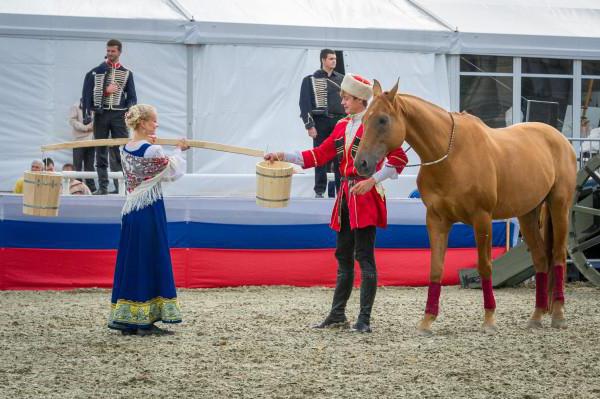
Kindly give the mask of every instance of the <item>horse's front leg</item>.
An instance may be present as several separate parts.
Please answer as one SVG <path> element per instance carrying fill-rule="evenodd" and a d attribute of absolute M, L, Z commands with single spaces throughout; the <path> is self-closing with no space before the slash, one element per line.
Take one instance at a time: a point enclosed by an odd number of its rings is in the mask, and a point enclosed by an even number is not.
<path fill-rule="evenodd" d="M 484 321 L 482 327 L 484 332 L 492 334 L 497 331 L 495 316 L 496 305 L 493 291 L 492 278 L 492 259 L 491 255 L 492 243 L 492 218 L 490 214 L 486 212 L 482 212 L 473 218 L 473 226 L 475 233 L 475 237 L 478 250 L 478 271 L 480 275 L 484 302 Z"/>
<path fill-rule="evenodd" d="M 428 290 L 427 302 L 424 316 L 417 326 L 418 332 L 423 335 L 432 335 L 431 326 L 437 317 L 439 310 L 439 301 L 441 290 L 441 283 L 443 272 L 445 254 L 447 249 L 448 237 L 449 232 L 452 225 L 448 220 L 436 214 L 428 208 L 426 218 L 426 222 L 429 236 L 431 252 L 430 273 L 430 280 Z"/>

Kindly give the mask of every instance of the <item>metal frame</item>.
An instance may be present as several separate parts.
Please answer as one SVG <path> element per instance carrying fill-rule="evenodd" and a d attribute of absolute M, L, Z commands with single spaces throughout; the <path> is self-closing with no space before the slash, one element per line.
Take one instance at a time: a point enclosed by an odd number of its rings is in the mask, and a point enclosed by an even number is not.
<path fill-rule="evenodd" d="M 522 78 L 543 78 L 572 79 L 573 83 L 572 100 L 573 123 L 572 138 L 581 138 L 581 128 L 580 124 L 581 114 L 581 99 L 582 91 L 581 84 L 584 79 L 589 79 L 600 80 L 600 76 L 596 75 L 582 75 L 582 60 L 576 59 L 572 59 L 573 63 L 573 74 L 544 74 L 522 73 L 522 57 L 513 57 L 513 73 L 499 72 L 460 72 L 460 59 L 461 55 L 449 56 L 448 67 L 450 87 L 450 91 L 451 111 L 458 111 L 460 102 L 460 80 L 461 76 L 504 77 L 513 77 L 513 82 L 512 86 L 513 96 L 512 102 L 513 112 L 512 123 L 514 124 L 522 122 L 520 117 L 521 105 L 521 93 L 522 87 L 521 82 Z"/>
<path fill-rule="evenodd" d="M 596 234 L 588 235 L 584 233 L 584 228 L 585 224 L 580 223 L 580 218 L 584 215 L 600 216 L 600 209 L 596 209 L 582 204 L 582 192 L 590 178 L 600 185 L 600 175 L 597 173 L 600 168 L 600 155 L 594 155 L 577 174 L 576 189 L 570 216 L 570 228 L 568 240 L 568 252 L 571 259 L 578 270 L 591 282 L 596 286 L 600 286 L 600 273 L 592 264 L 583 251 L 599 244 L 600 244 L 600 235 Z"/>

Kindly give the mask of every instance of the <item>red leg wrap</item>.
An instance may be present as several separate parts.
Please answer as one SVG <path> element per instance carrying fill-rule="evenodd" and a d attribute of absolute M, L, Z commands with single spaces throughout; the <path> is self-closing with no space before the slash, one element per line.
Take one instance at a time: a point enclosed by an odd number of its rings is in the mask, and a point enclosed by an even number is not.
<path fill-rule="evenodd" d="M 535 274 L 536 288 L 536 308 L 545 309 L 545 311 L 548 307 L 548 274 L 543 272 L 539 272 Z"/>
<path fill-rule="evenodd" d="M 439 311 L 439 301 L 441 290 L 441 283 L 429 282 L 427 302 L 426 306 L 425 313 L 431 314 L 437 316 Z"/>
<path fill-rule="evenodd" d="M 564 284 L 564 272 L 563 265 L 554 265 L 554 280 L 553 301 L 562 301 L 564 304 L 564 292 L 563 288 Z"/>
<path fill-rule="evenodd" d="M 492 280 L 490 279 L 483 279 L 482 277 L 481 281 L 483 293 L 484 303 L 484 309 L 488 309 L 492 310 L 496 308 L 495 298 L 493 293 Z"/>

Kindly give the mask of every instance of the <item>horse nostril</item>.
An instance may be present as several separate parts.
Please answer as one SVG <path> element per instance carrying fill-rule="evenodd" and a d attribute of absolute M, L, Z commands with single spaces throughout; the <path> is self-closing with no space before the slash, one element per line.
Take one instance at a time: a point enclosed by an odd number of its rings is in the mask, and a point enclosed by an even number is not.
<path fill-rule="evenodd" d="M 360 163 L 360 165 L 361 169 L 366 170 L 368 165 L 368 164 L 366 160 L 362 160 Z"/>

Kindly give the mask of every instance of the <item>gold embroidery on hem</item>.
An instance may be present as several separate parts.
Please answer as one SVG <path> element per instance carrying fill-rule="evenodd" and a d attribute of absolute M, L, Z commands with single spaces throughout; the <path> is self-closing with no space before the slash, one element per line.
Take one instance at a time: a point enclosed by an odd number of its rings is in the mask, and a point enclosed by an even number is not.
<path fill-rule="evenodd" d="M 145 302 L 138 302 L 126 300 L 118 300 L 116 304 L 111 304 L 111 309 L 109 317 L 109 324 L 114 322 L 138 325 L 148 325 L 160 320 L 167 322 L 176 322 L 181 321 L 181 313 L 177 298 L 167 299 L 161 297 L 157 297 Z"/>

